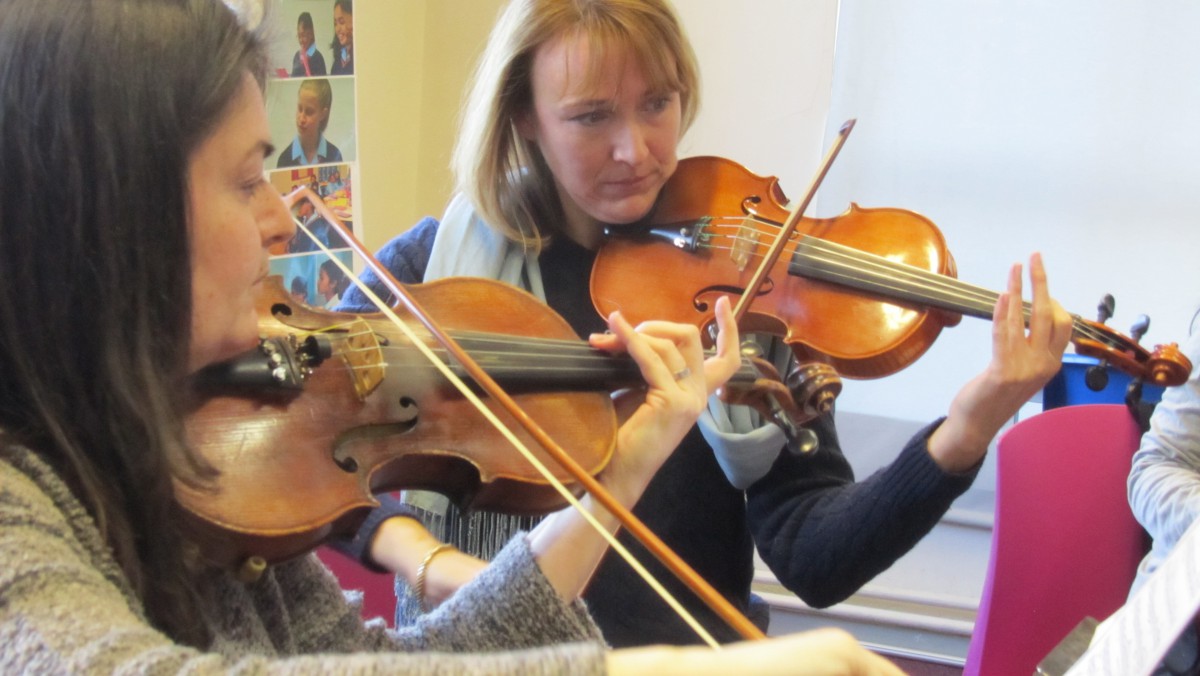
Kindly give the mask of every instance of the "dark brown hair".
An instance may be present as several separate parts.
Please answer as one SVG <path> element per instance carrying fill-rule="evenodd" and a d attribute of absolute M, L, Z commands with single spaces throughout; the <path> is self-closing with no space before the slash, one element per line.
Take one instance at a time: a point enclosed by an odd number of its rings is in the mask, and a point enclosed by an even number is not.
<path fill-rule="evenodd" d="M 189 350 L 191 303 L 187 179 L 189 156 L 216 128 L 249 72 L 262 81 L 265 63 L 262 47 L 223 3 L 213 0 L 0 0 L 0 213 L 0 376 L 0 427 L 8 438 L 32 447 L 61 473 L 94 519 L 140 598 L 152 623 L 181 642 L 200 645 L 208 640 L 198 619 L 199 598 L 174 509 L 172 478 L 201 483 L 209 472 L 188 449 L 183 438 L 180 389 Z"/>

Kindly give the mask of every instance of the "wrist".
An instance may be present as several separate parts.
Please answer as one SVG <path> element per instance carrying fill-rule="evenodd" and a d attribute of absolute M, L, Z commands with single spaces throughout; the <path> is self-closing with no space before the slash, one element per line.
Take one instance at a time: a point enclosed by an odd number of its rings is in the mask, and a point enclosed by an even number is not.
<path fill-rule="evenodd" d="M 427 587 L 428 569 L 433 560 L 441 553 L 451 551 L 457 551 L 455 547 L 447 543 L 438 543 L 426 552 L 416 570 L 413 586 L 413 591 L 417 601 L 419 609 L 423 612 L 427 612 L 431 605 L 427 600 Z"/>
<path fill-rule="evenodd" d="M 616 457 L 595 477 L 604 490 L 624 507 L 630 509 L 639 500 L 662 463 L 651 465 L 646 464 L 643 459 L 636 459 Z"/>
<path fill-rule="evenodd" d="M 370 556 L 377 565 L 408 580 L 411 584 L 424 555 L 428 550 L 441 543 L 417 519 L 409 517 L 395 517 L 384 521 L 377 531 L 370 548 Z"/>
<path fill-rule="evenodd" d="M 976 466 L 986 453 L 994 433 L 989 434 L 961 423 L 952 417 L 946 419 L 932 434 L 927 441 L 927 451 L 935 462 L 944 472 L 953 473 L 965 472 Z"/>

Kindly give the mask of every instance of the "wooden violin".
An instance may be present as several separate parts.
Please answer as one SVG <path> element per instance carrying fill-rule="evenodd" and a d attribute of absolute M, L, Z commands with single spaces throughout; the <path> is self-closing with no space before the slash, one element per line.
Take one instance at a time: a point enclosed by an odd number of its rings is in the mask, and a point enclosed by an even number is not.
<path fill-rule="evenodd" d="M 563 507 L 564 499 L 474 409 L 390 322 L 377 315 L 349 315 L 316 309 L 294 302 L 274 276 L 259 299 L 261 346 L 241 357 L 203 370 L 193 379 L 198 402 L 186 421 L 192 446 L 221 474 L 217 491 L 178 483 L 178 500 L 196 521 L 197 537 L 209 559 L 234 567 L 253 559 L 277 562 L 308 551 L 335 535 L 352 534 L 383 491 L 426 488 L 446 495 L 461 508 L 536 515 Z M 474 278 L 452 278 L 407 288 L 450 329 L 458 342 L 592 476 L 606 465 L 614 447 L 618 418 L 611 392 L 645 385 L 633 359 L 600 351 L 579 340 L 564 320 L 531 294 L 498 282 Z M 791 402 L 770 365 L 745 358 L 741 369 L 723 390 L 731 401 L 759 406 L 767 396 Z M 542 458 L 576 494 L 582 490 L 566 471 L 553 465 L 543 451 Z M 788 413 L 798 425 L 818 412 L 791 408 Z M 490 410 L 505 415 L 492 399 L 483 399 Z M 517 430 L 529 446 L 535 447 L 527 432 Z M 426 344 L 437 347 L 432 336 L 425 335 Z"/>
<path fill-rule="evenodd" d="M 800 362 L 824 362 L 846 377 L 873 378 L 893 374 L 911 364 L 931 346 L 943 327 L 957 324 L 963 314 L 990 319 L 999 294 L 957 280 L 954 260 L 939 229 L 924 216 L 902 209 L 863 209 L 853 203 L 845 213 L 832 218 L 803 218 L 739 324 L 742 332 L 762 332 L 784 338 Z M 652 317 L 705 327 L 713 321 L 712 307 L 719 295 L 742 295 L 756 265 L 789 215 L 787 200 L 776 178 L 757 176 L 731 160 L 714 157 L 682 159 L 651 214 L 642 223 L 608 228 L 591 275 L 591 293 L 595 306 L 603 315 L 618 309 L 634 322 Z M 1075 316 L 1072 341 L 1080 354 L 1097 357 L 1135 377 L 1156 385 L 1176 385 L 1186 381 L 1192 366 L 1174 344 L 1157 346 L 1152 352 L 1105 325 Z"/>

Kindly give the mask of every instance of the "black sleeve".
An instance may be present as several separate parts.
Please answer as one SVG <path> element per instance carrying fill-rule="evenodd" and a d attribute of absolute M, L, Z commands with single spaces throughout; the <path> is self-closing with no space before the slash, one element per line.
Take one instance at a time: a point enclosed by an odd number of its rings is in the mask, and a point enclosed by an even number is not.
<path fill-rule="evenodd" d="M 942 421 L 929 425 L 909 441 L 894 462 L 862 481 L 854 483 L 853 473 L 839 446 L 831 413 L 811 423 L 820 441 L 819 449 L 804 457 L 782 452 L 767 475 L 747 489 L 747 515 L 760 555 L 783 585 L 813 607 L 827 607 L 845 599 L 911 549 L 934 526 L 956 498 L 968 489 L 978 471 L 978 466 L 966 472 L 951 474 L 938 467 L 925 448 L 928 438 Z"/>
<path fill-rule="evenodd" d="M 352 539 L 341 538 L 330 540 L 327 545 L 363 565 L 367 569 L 377 572 L 389 572 L 375 564 L 370 557 L 369 546 L 379 526 L 388 519 L 395 517 L 409 517 L 421 521 L 415 509 L 402 503 L 399 499 L 389 494 L 376 495 L 381 505 L 371 511 Z"/>
<path fill-rule="evenodd" d="M 438 226 L 437 218 L 425 217 L 410 229 L 389 241 L 377 252 L 376 257 L 398 281 L 404 284 L 420 283 L 423 279 Z M 352 284 L 334 310 L 341 312 L 362 313 L 378 312 L 377 308 L 357 286 Z M 394 304 L 396 300 L 376 274 L 370 270 L 365 270 L 360 278 L 373 292 L 390 305 Z"/>

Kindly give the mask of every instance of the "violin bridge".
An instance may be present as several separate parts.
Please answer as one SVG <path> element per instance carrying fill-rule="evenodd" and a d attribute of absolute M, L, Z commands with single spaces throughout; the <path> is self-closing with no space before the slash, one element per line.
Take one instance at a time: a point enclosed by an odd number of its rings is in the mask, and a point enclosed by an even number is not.
<path fill-rule="evenodd" d="M 730 249 L 730 256 L 739 272 L 743 272 L 749 263 L 751 257 L 759 242 L 760 232 L 747 224 L 744 218 Z"/>
<path fill-rule="evenodd" d="M 384 362 L 382 350 L 376 334 L 365 319 L 359 318 L 348 324 L 346 347 L 342 352 L 342 357 L 349 366 L 356 392 L 360 400 L 364 400 L 382 383 L 384 372 Z"/>

